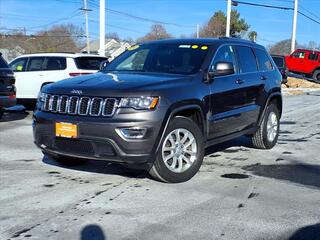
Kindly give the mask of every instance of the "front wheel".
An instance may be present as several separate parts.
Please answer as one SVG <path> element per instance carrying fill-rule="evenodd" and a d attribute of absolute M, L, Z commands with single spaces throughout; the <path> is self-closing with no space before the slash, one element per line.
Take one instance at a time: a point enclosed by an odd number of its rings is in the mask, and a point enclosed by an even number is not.
<path fill-rule="evenodd" d="M 251 137 L 253 146 L 259 149 L 270 149 L 275 146 L 276 143 L 278 138 L 279 132 L 280 123 L 279 120 L 279 112 L 277 108 L 274 104 L 270 103 L 272 104 L 268 105 L 262 121 L 261 124 L 255 134 Z"/>
<path fill-rule="evenodd" d="M 183 117 L 175 117 L 169 124 L 156 157 L 154 164 L 148 173 L 156 179 L 165 182 L 172 183 L 185 182 L 192 178 L 198 171 L 203 161 L 204 155 L 204 142 L 203 135 L 197 124 L 189 118 Z"/>

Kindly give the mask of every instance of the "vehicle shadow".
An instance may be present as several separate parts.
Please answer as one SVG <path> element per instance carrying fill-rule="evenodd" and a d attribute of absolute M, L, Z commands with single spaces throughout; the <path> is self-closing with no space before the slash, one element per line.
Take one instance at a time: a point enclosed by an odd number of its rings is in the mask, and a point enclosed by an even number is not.
<path fill-rule="evenodd" d="M 101 227 L 97 225 L 93 224 L 89 225 L 86 225 L 81 231 L 81 233 L 80 240 L 107 240 L 107 238 L 104 233 Z"/>
<path fill-rule="evenodd" d="M 28 118 L 29 113 L 24 111 L 19 112 L 13 111 L 5 111 L 1 119 L 0 118 L 0 122 L 8 122 L 20 120 L 25 119 L 27 116 Z"/>
<path fill-rule="evenodd" d="M 134 178 L 149 178 L 148 173 L 147 175 L 146 171 L 135 169 L 130 169 L 120 164 L 107 162 L 102 160 L 95 160 L 91 159 L 81 164 L 75 165 L 68 165 L 62 164 L 52 158 L 49 157 L 45 155 L 42 160 L 45 164 L 51 165 L 64 168 L 69 169 L 80 171 L 96 173 L 112 175 L 117 175 L 125 177 Z"/>
<path fill-rule="evenodd" d="M 251 141 L 249 137 L 245 136 L 241 136 L 241 137 L 236 138 L 219 144 L 208 147 L 205 151 L 205 156 L 210 155 L 214 153 L 223 151 L 227 151 L 228 148 L 235 147 L 242 147 L 253 148 L 252 142 Z M 232 150 L 232 152 L 236 152 L 240 150 Z"/>
<path fill-rule="evenodd" d="M 286 240 L 319 240 L 320 238 L 320 223 L 317 223 L 317 224 L 306 226 L 299 229 L 290 237 Z"/>

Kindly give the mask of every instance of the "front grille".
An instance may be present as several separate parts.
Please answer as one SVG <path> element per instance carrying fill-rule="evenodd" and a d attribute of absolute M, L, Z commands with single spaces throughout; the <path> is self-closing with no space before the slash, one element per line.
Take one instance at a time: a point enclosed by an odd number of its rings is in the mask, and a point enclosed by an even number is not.
<path fill-rule="evenodd" d="M 101 116 L 110 117 L 114 114 L 118 104 L 118 99 L 112 98 L 85 97 L 70 96 L 62 95 L 57 95 L 45 94 L 44 101 L 42 109 L 44 111 L 56 113 L 73 115 L 90 116 Z"/>

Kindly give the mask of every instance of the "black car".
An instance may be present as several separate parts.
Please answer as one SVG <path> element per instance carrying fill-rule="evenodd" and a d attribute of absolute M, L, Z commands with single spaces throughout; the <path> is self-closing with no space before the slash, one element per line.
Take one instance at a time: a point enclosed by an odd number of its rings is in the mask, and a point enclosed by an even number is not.
<path fill-rule="evenodd" d="M 146 169 L 154 178 L 166 182 L 180 182 L 189 180 L 196 174 L 202 163 L 206 147 L 244 135 L 250 136 L 255 147 L 262 149 L 270 149 L 276 144 L 279 131 L 279 121 L 282 112 L 281 75 L 263 46 L 248 41 L 229 38 L 219 39 L 182 39 L 154 41 L 131 47 L 124 53 L 110 63 L 100 73 L 65 80 L 45 86 L 40 93 L 33 121 L 35 143 L 47 155 L 63 163 L 75 163 L 79 160 L 94 159 L 118 162 L 132 167 Z"/>
<path fill-rule="evenodd" d="M 16 95 L 15 80 L 13 71 L 11 70 L 6 62 L 3 58 L 1 52 L 0 54 L 0 118 L 1 118 L 4 112 L 4 108 L 14 106 L 16 103 Z"/>
<path fill-rule="evenodd" d="M 286 83 L 287 81 L 288 68 L 287 68 L 285 60 L 285 56 L 277 55 L 271 55 L 271 57 L 272 57 L 275 64 L 280 72 L 282 76 L 283 81 L 282 82 L 282 83 Z"/>

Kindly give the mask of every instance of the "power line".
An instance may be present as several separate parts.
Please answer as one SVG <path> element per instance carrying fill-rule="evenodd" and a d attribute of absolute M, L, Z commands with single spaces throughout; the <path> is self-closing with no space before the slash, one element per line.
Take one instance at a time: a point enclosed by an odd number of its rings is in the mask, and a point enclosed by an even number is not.
<path fill-rule="evenodd" d="M 285 10 L 294 10 L 294 8 L 290 7 L 279 6 L 273 5 L 262 4 L 247 2 L 239 1 L 235 0 L 232 2 L 239 4 L 249 5 L 251 6 L 262 7 L 278 9 Z M 298 11 L 299 14 L 316 23 L 320 25 L 320 21 L 318 21 L 304 13 L 300 11 Z"/>
<path fill-rule="evenodd" d="M 242 4 L 246 5 L 255 6 L 269 8 L 271 8 L 285 10 L 293 10 L 293 8 L 291 7 L 278 6 L 272 5 L 262 4 L 254 3 L 246 2 L 235 0 L 233 2 L 238 4 Z"/>
<path fill-rule="evenodd" d="M 112 9 L 108 8 L 105 9 L 105 10 L 111 13 L 128 17 L 134 19 L 147 22 L 151 22 L 157 24 L 169 25 L 177 27 L 186 28 L 194 28 L 194 26 L 178 24 L 177 23 L 167 22 L 162 21 L 148 18 L 142 17 L 128 13 Z M 90 1 L 89 1 L 91 5 L 92 5 L 97 8 L 99 8 L 99 5 L 94 2 Z"/>
<path fill-rule="evenodd" d="M 319 20 L 320 18 L 320 17 L 307 9 L 300 4 L 299 3 L 299 7 L 306 11 L 307 12 L 314 17 L 318 18 Z"/>

